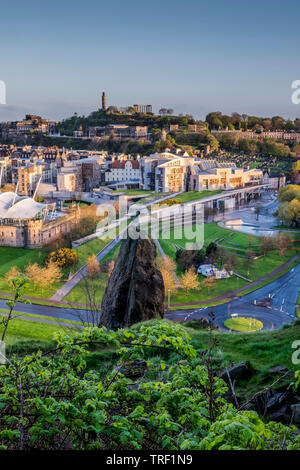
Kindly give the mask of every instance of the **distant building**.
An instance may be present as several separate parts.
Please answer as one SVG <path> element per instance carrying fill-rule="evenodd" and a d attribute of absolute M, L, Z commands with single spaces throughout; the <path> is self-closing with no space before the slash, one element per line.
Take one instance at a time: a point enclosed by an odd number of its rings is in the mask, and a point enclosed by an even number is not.
<path fill-rule="evenodd" d="M 263 174 L 261 170 L 257 169 L 248 169 L 238 168 L 233 162 L 219 162 L 215 160 L 200 160 L 191 170 L 191 189 L 198 191 L 206 190 L 229 189 L 241 188 L 259 184 L 263 184 Z"/>
<path fill-rule="evenodd" d="M 187 184 L 188 182 L 189 168 L 194 162 L 194 157 L 181 157 L 165 151 L 165 152 L 153 154 L 148 157 L 145 157 L 140 160 L 141 168 L 141 172 L 140 187 L 143 189 L 159 192 L 178 192 L 186 190 Z"/>
<path fill-rule="evenodd" d="M 286 176 L 282 173 L 270 173 L 266 172 L 263 177 L 263 184 L 268 185 L 268 189 L 278 190 L 286 185 Z"/>
<path fill-rule="evenodd" d="M 200 160 L 185 154 L 179 156 L 166 151 L 159 154 L 155 154 L 145 157 L 140 160 L 141 166 L 141 177 L 140 186 L 141 188 L 158 192 L 178 192 L 188 190 L 194 190 L 199 191 L 206 190 L 229 189 L 242 188 L 247 186 L 251 186 L 263 183 L 263 175 L 262 170 L 237 168 L 235 164 L 230 162 L 218 162 L 215 160 Z"/>
<path fill-rule="evenodd" d="M 48 183 L 52 183 L 53 179 L 53 167 L 50 165 L 45 163 L 43 164 L 31 164 L 28 161 L 26 167 L 25 165 L 19 166 L 13 169 L 12 176 L 12 184 L 16 187 L 18 184 L 18 191 L 19 195 L 24 196 L 32 196 L 34 193 L 39 182 Z"/>
<path fill-rule="evenodd" d="M 0 156 L 0 187 L 5 184 L 11 181 L 11 161 L 9 157 L 10 156 Z"/>
<path fill-rule="evenodd" d="M 52 122 L 47 119 L 44 119 L 39 116 L 33 115 L 26 115 L 24 120 L 20 121 L 8 122 L 2 125 L 2 137 L 7 139 L 34 134 L 43 134 L 48 135 L 53 133 L 55 128 L 55 122 Z"/>
<path fill-rule="evenodd" d="M 251 131 L 233 130 L 212 130 L 211 133 L 215 135 L 228 134 L 228 133 L 240 135 L 242 138 L 269 138 L 277 140 L 284 141 L 296 142 L 300 141 L 300 132 L 273 131 L 269 131 L 255 132 Z"/>
<path fill-rule="evenodd" d="M 81 174 L 80 169 L 76 168 L 75 169 L 71 168 L 62 168 L 58 174 L 57 172 L 57 185 L 58 191 L 66 191 L 71 192 L 80 191 L 81 189 Z"/>
<path fill-rule="evenodd" d="M 81 125 L 79 129 L 74 131 L 73 134 L 74 137 L 77 138 L 82 138 L 84 135 L 84 133 Z"/>
<path fill-rule="evenodd" d="M 110 183 L 110 182 L 135 181 L 139 182 L 140 178 L 140 172 L 139 161 L 135 160 L 122 160 L 124 161 L 115 160 L 112 164 L 111 168 L 105 172 L 105 182 Z"/>
<path fill-rule="evenodd" d="M 144 113 L 149 114 L 147 113 L 152 113 L 152 105 L 146 105 L 134 104 L 133 106 L 134 110 L 138 113 Z"/>
<path fill-rule="evenodd" d="M 136 139 L 142 139 L 142 138 L 146 139 L 148 135 L 148 126 L 129 126 L 125 124 L 109 124 L 105 126 L 98 126 L 89 128 L 89 137 L 93 138 L 94 137 L 100 137 L 111 136 L 117 140 Z"/>

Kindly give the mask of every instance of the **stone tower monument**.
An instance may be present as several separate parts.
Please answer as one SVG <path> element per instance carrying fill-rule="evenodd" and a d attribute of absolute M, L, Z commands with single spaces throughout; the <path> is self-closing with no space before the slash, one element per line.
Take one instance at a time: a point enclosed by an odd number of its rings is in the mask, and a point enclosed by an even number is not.
<path fill-rule="evenodd" d="M 104 91 L 102 94 L 102 110 L 105 111 L 106 109 L 106 96 Z"/>

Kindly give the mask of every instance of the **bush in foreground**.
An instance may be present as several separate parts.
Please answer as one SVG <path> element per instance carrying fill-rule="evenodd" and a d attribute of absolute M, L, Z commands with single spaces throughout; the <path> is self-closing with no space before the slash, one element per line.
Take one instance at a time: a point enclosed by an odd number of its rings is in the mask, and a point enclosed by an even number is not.
<path fill-rule="evenodd" d="M 255 412 L 238 410 L 224 398 L 227 388 L 224 382 L 215 375 L 211 363 L 213 340 L 211 332 L 211 342 L 206 354 L 206 366 L 200 364 L 187 332 L 179 326 L 162 321 L 154 324 L 142 324 L 136 329 L 112 331 L 97 328 L 87 329 L 75 336 L 57 336 L 57 347 L 51 352 L 12 359 L 0 368 L 0 445 L 2 449 L 157 449 L 209 450 L 248 449 L 295 449 L 299 447 L 300 441 L 294 434 L 295 428 L 272 422 L 264 423 Z M 90 350 L 97 348 L 115 350 L 119 355 L 119 362 L 108 375 L 87 368 L 86 358 Z"/>

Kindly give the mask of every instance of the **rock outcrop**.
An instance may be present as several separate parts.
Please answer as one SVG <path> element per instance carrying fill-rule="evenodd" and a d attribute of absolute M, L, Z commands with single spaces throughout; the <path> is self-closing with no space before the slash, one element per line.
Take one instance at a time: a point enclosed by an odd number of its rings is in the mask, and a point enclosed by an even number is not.
<path fill-rule="evenodd" d="M 102 300 L 101 311 L 101 325 L 114 330 L 131 325 L 138 322 L 149 320 L 155 318 L 162 318 L 164 315 L 164 285 L 162 276 L 155 263 L 156 259 L 156 247 L 152 240 L 144 239 L 133 240 L 129 238 L 122 241 L 121 248 Z"/>
<path fill-rule="evenodd" d="M 228 373 L 232 382 L 237 382 L 241 380 L 246 380 L 250 378 L 251 374 L 251 370 L 249 366 L 245 363 L 241 362 L 236 364 L 229 368 L 228 367 L 228 372 L 227 374 L 227 370 L 223 371 L 220 375 L 220 379 L 221 377 L 226 383 L 230 383 L 229 382 Z"/>
<path fill-rule="evenodd" d="M 254 403 L 256 409 L 260 415 L 269 417 L 273 421 L 279 421 L 285 424 L 293 423 L 299 426 L 300 422 L 300 418 L 299 414 L 300 408 L 300 396 L 286 387 L 281 387 L 277 389 L 269 389 L 264 393 L 255 398 Z"/>

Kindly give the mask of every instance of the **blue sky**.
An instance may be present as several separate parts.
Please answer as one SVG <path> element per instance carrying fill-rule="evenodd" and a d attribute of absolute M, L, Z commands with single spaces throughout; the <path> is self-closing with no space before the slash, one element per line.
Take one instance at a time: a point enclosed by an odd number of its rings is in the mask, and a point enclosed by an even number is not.
<path fill-rule="evenodd" d="M 300 107 L 291 103 L 291 82 L 300 78 L 300 30 L 299 26 L 300 4 L 299 0 L 253 0 L 249 2 L 233 0 L 215 0 L 210 2 L 201 0 L 154 0 L 150 2 L 131 0 L 96 1 L 56 0 L 46 3 L 34 0 L 20 1 L 2 3 L 0 17 L 0 79 L 7 83 L 7 106 L 0 105 L 0 120 L 21 118 L 26 113 L 38 113 L 53 119 L 59 119 L 75 113 L 86 114 L 99 107 L 102 89 L 106 91 L 108 104 L 123 106 L 138 103 L 152 104 L 156 112 L 161 106 L 172 107 L 178 113 L 190 113 L 202 119 L 209 111 L 235 112 L 262 115 L 282 115 L 293 118 L 300 115 Z"/>

